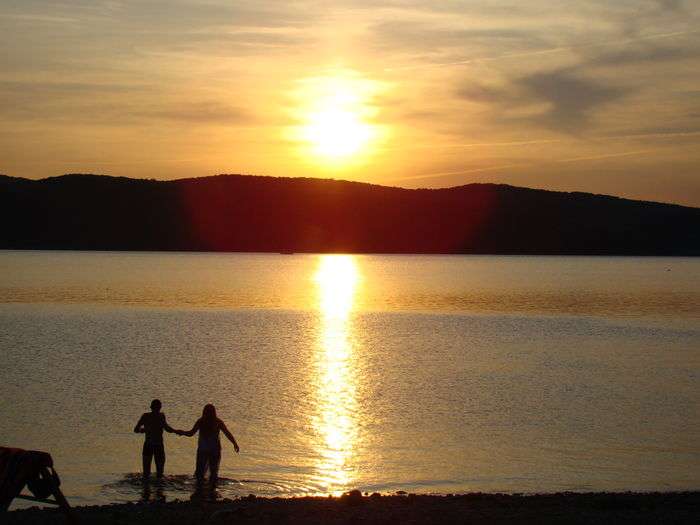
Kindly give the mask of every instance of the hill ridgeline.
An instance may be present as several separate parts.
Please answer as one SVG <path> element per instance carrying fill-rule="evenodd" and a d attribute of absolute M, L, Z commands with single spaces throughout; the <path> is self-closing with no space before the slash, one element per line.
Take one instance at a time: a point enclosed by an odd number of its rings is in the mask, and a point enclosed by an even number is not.
<path fill-rule="evenodd" d="M 444 189 L 406 189 L 335 180 L 227 175 L 167 181 L 76 174 L 37 180 L 0 176 L 0 249 L 148 250 L 294 252 L 496 254 L 700 255 L 700 209 L 593 194 L 555 192 L 492 184 L 474 184 Z"/>

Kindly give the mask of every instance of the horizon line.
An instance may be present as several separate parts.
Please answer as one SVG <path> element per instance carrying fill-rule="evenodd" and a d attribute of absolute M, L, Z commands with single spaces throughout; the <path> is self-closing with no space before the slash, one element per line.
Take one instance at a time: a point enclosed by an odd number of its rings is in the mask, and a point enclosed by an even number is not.
<path fill-rule="evenodd" d="M 700 210 L 700 206 L 694 206 L 673 202 L 638 199 L 616 195 L 575 190 L 559 190 L 526 186 L 517 186 L 509 183 L 489 182 L 472 182 L 453 186 L 439 187 L 424 187 L 410 188 L 385 184 L 379 184 L 370 182 L 329 177 L 318 177 L 249 174 L 243 173 L 218 173 L 211 175 L 204 175 L 171 179 L 163 179 L 140 177 L 133 177 L 100 173 L 78 172 L 71 172 L 39 178 L 24 177 L 0 173 L 0 178 L 18 179 L 34 182 L 43 182 L 53 179 L 74 176 L 99 177 L 111 179 L 123 179 L 137 181 L 147 181 L 163 183 L 173 183 L 186 181 L 210 179 L 217 177 L 244 177 L 268 179 L 281 179 L 315 181 L 323 181 L 356 184 L 409 191 L 444 191 L 473 186 L 496 186 L 512 188 L 520 190 L 539 191 L 551 193 L 574 194 L 588 195 L 637 202 L 667 205 Z"/>

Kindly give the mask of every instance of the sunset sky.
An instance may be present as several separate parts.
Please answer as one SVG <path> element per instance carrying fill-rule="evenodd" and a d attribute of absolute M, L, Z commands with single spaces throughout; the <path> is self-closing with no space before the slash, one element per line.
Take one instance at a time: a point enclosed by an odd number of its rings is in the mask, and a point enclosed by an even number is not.
<path fill-rule="evenodd" d="M 498 182 L 541 188 L 602 193 L 700 206 L 700 2 L 688 0 L 520 0 L 410 1 L 52 0 L 2 0 L 0 12 L 0 174 L 38 178 L 74 172 L 168 179 L 227 173 L 338 178 L 406 187 L 444 187 L 476 182 Z"/>

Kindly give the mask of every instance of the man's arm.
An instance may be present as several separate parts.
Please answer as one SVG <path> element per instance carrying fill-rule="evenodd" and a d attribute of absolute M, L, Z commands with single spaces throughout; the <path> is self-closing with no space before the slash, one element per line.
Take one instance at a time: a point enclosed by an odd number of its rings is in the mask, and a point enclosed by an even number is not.
<path fill-rule="evenodd" d="M 143 433 L 146 431 L 143 427 L 143 423 L 144 415 L 142 415 L 138 421 L 134 428 L 134 433 Z"/>
<path fill-rule="evenodd" d="M 177 431 L 168 425 L 165 414 L 163 414 L 162 417 L 163 428 L 166 432 L 171 433 L 177 433 Z"/>
<path fill-rule="evenodd" d="M 234 447 L 235 452 L 239 454 L 239 447 L 234 437 L 223 422 L 221 422 L 221 430 L 224 434 L 232 443 Z"/>

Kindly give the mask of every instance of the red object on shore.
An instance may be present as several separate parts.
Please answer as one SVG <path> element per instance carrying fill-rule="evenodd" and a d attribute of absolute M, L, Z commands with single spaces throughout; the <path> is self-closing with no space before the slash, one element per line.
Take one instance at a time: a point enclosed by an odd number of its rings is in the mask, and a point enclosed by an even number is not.
<path fill-rule="evenodd" d="M 13 500 L 17 498 L 57 505 L 66 513 L 69 522 L 75 523 L 75 519 L 71 513 L 69 504 L 60 489 L 60 480 L 53 466 L 53 461 L 49 453 L 38 451 L 30 451 L 17 448 L 0 447 L 0 511 L 7 511 Z M 33 496 L 21 494 L 26 484 Z M 50 500 L 47 496 L 53 496 L 55 500 Z"/>

